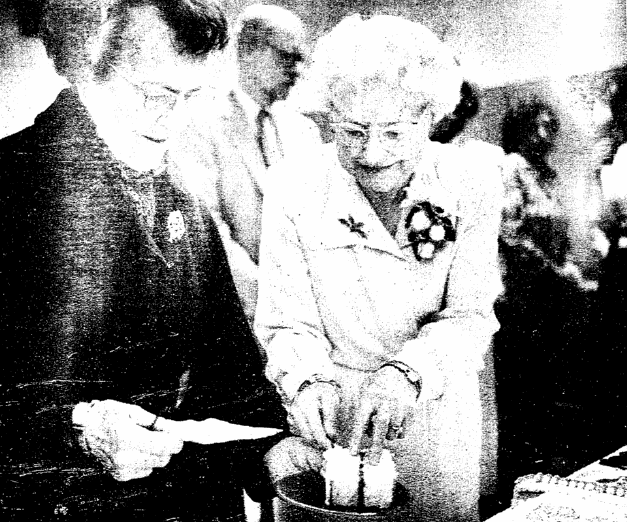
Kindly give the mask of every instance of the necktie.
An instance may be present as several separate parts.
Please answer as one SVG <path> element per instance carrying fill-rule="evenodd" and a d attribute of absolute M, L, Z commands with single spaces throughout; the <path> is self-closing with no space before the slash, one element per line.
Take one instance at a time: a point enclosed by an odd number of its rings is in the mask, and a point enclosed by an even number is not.
<path fill-rule="evenodd" d="M 271 115 L 266 109 L 261 109 L 258 114 L 256 119 L 257 129 L 257 141 L 265 166 L 268 167 L 278 161 L 282 156 L 274 123 Z"/>

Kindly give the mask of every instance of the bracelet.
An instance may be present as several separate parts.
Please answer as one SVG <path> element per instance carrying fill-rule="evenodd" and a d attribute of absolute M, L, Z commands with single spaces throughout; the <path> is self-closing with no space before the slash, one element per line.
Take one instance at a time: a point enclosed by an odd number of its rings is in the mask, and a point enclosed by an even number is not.
<path fill-rule="evenodd" d="M 416 400 L 420 395 L 422 387 L 422 379 L 419 373 L 415 370 L 403 362 L 394 360 L 395 361 L 389 361 L 380 366 L 379 369 L 380 370 L 385 367 L 389 366 L 394 368 L 401 372 L 409 382 L 413 385 L 417 392 Z"/>
<path fill-rule="evenodd" d="M 329 384 L 335 387 L 339 391 L 341 390 L 341 386 L 334 380 L 326 378 L 319 374 L 314 374 L 309 378 L 302 383 L 297 390 L 295 397 L 296 396 L 305 389 L 309 386 L 316 383 L 322 383 Z"/>

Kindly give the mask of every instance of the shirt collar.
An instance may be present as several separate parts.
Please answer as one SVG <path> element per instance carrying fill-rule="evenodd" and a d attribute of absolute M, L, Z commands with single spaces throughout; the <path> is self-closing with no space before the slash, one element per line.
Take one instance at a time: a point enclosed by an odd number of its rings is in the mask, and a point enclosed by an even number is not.
<path fill-rule="evenodd" d="M 245 114 L 247 119 L 252 126 L 256 126 L 257 117 L 262 107 L 255 101 L 245 92 L 239 87 L 235 91 L 238 100 Z M 272 107 L 265 109 L 272 114 Z"/>

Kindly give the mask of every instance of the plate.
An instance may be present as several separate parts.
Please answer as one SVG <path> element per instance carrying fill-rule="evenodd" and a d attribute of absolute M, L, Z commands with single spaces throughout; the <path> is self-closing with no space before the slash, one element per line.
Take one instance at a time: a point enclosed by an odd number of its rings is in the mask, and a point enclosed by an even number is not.
<path fill-rule="evenodd" d="M 390 520 L 397 517 L 411 505 L 411 496 L 402 485 L 397 483 L 394 490 L 392 503 L 388 508 L 379 509 L 370 507 L 366 508 L 332 507 L 325 505 L 325 485 L 323 477 L 317 472 L 304 472 L 299 474 L 286 477 L 280 480 L 276 485 L 277 494 L 281 502 L 278 520 L 282 522 L 288 522 L 304 520 L 322 520 L 347 522 L 352 520 L 364 522 Z M 318 515 L 315 519 L 312 515 Z"/>

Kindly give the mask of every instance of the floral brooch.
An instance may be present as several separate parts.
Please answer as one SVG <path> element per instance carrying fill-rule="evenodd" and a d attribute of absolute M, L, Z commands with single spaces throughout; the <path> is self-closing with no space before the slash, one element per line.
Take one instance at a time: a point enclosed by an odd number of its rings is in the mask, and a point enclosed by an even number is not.
<path fill-rule="evenodd" d="M 367 239 L 367 233 L 363 230 L 364 224 L 363 222 L 357 222 L 350 214 L 347 219 L 342 219 L 344 218 L 338 219 L 340 223 L 348 228 L 350 233 L 355 233 L 364 239 Z"/>
<path fill-rule="evenodd" d="M 169 236 L 168 241 L 172 243 L 178 241 L 182 238 L 185 233 L 186 229 L 184 219 L 182 214 L 179 210 L 175 210 L 170 213 L 168 217 L 168 228 Z"/>
<path fill-rule="evenodd" d="M 428 201 L 422 201 L 413 205 L 405 220 L 405 227 L 408 232 L 408 239 L 409 243 L 406 247 L 411 246 L 415 255 L 418 260 L 428 260 L 433 258 L 436 252 L 442 248 L 447 241 L 454 241 L 456 238 L 456 231 L 453 216 L 441 207 L 434 205 Z"/>

